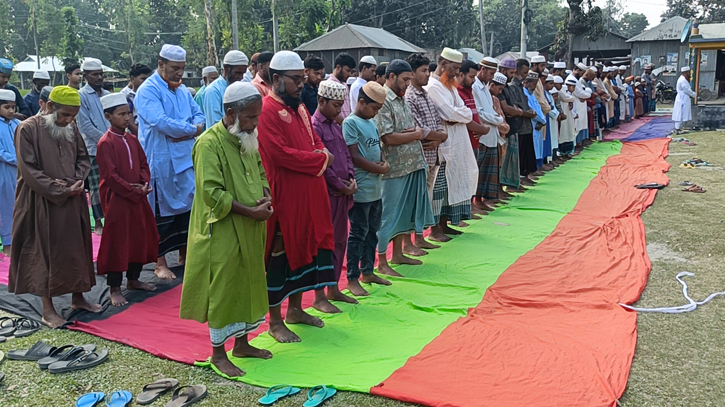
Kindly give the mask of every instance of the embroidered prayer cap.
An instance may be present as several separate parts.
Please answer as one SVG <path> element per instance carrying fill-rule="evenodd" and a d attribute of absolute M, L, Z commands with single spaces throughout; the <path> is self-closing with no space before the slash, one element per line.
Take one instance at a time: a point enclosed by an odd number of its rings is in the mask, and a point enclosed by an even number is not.
<path fill-rule="evenodd" d="M 565 69 L 566 67 L 566 63 L 562 61 L 555 61 L 554 64 L 553 68 L 556 69 Z"/>
<path fill-rule="evenodd" d="M 572 75 L 571 75 L 566 78 L 565 83 L 567 85 L 571 85 L 575 86 L 578 84 L 578 80 Z"/>
<path fill-rule="evenodd" d="M 390 62 L 386 68 L 386 74 L 390 73 L 399 74 L 405 72 L 412 72 L 412 68 L 408 62 L 400 59 L 395 59 Z"/>
<path fill-rule="evenodd" d="M 581 70 L 586 70 L 589 68 L 583 63 L 581 62 L 577 64 L 576 67 Z"/>
<path fill-rule="evenodd" d="M 249 60 L 247 56 L 242 51 L 236 50 L 230 50 L 225 56 L 223 61 L 223 65 L 240 66 L 249 66 Z"/>
<path fill-rule="evenodd" d="M 33 79 L 37 79 L 50 80 L 50 77 L 47 71 L 39 70 L 40 71 L 35 71 L 33 75 Z"/>
<path fill-rule="evenodd" d="M 279 71 L 304 70 L 304 62 L 297 53 L 290 51 L 284 50 L 276 53 L 272 58 L 269 67 L 271 69 Z"/>
<path fill-rule="evenodd" d="M 538 73 L 531 71 L 530 70 L 526 78 L 524 79 L 527 81 L 535 80 L 539 80 L 540 76 Z"/>
<path fill-rule="evenodd" d="M 224 93 L 223 100 L 223 104 L 231 103 L 245 99 L 256 95 L 261 96 L 261 95 L 254 85 L 248 82 L 244 82 L 238 81 L 228 86 Z"/>
<path fill-rule="evenodd" d="M 514 59 L 510 57 L 507 57 L 500 61 L 499 66 L 499 67 L 509 69 L 515 69 L 516 67 L 516 63 Z"/>
<path fill-rule="evenodd" d="M 557 75 L 553 77 L 555 78 L 553 79 L 555 84 L 563 84 L 564 82 L 564 80 L 561 76 Z"/>
<path fill-rule="evenodd" d="M 50 94 L 52 91 L 53 87 L 51 86 L 44 86 L 41 91 L 39 97 L 41 101 L 47 102 Z"/>
<path fill-rule="evenodd" d="M 626 71 L 627 67 L 628 66 L 622 65 L 617 68 L 621 71 Z"/>
<path fill-rule="evenodd" d="M 14 65 L 13 62 L 8 59 L 4 58 L 0 58 L 0 73 L 7 74 L 12 74 L 12 69 Z"/>
<path fill-rule="evenodd" d="M 499 62 L 496 58 L 490 57 L 484 57 L 481 61 L 480 63 L 481 67 L 490 68 L 498 68 L 499 66 Z"/>
<path fill-rule="evenodd" d="M 506 76 L 506 75 L 503 74 L 499 72 L 496 72 L 492 80 L 495 82 L 499 84 L 506 85 L 508 80 Z"/>
<path fill-rule="evenodd" d="M 95 71 L 101 71 L 104 69 L 103 68 L 101 60 L 94 58 L 86 58 L 83 62 L 81 68 L 82 72 Z"/>
<path fill-rule="evenodd" d="M 171 62 L 186 62 L 186 52 L 181 46 L 170 44 L 164 44 L 160 51 L 159 56 Z"/>
<path fill-rule="evenodd" d="M 533 56 L 531 60 L 531 63 L 545 63 L 547 62 L 546 58 L 542 55 L 535 55 L 537 56 Z"/>
<path fill-rule="evenodd" d="M 128 103 L 125 94 L 119 93 L 111 93 L 100 98 L 103 110 L 104 110 L 118 106 L 121 106 Z"/>
<path fill-rule="evenodd" d="M 680 71 L 683 72 L 687 72 L 691 70 L 689 66 L 684 66 L 680 68 Z"/>
<path fill-rule="evenodd" d="M 15 102 L 16 100 L 15 94 L 12 90 L 4 89 L 0 89 L 0 101 L 8 101 Z"/>
<path fill-rule="evenodd" d="M 339 100 L 344 101 L 345 99 L 347 87 L 340 83 L 329 80 L 326 80 L 319 83 L 318 96 L 334 100 Z"/>
<path fill-rule="evenodd" d="M 360 60 L 360 63 L 364 63 L 373 65 L 377 65 L 377 62 L 374 57 L 370 55 L 365 55 L 367 56 L 363 56 Z"/>
<path fill-rule="evenodd" d="M 371 99 L 378 103 L 383 104 L 386 98 L 386 92 L 384 88 L 378 83 L 374 81 L 369 81 L 364 85 L 362 89 L 365 94 Z"/>
<path fill-rule="evenodd" d="M 218 71 L 216 67 L 214 66 L 207 66 L 202 69 L 202 76 L 205 76 L 211 73 L 216 72 L 218 73 Z"/>
<path fill-rule="evenodd" d="M 451 62 L 458 63 L 462 63 L 463 59 L 463 54 L 459 51 L 446 47 L 442 50 L 441 55 L 441 57 Z"/>
<path fill-rule="evenodd" d="M 55 86 L 51 92 L 49 96 L 49 100 L 53 102 L 58 104 L 67 106 L 80 107 L 81 103 L 79 92 L 75 89 L 66 85 L 60 86 Z"/>
<path fill-rule="evenodd" d="M 545 81 L 548 82 L 555 82 L 555 79 L 553 75 L 549 74 L 546 79 Z"/>

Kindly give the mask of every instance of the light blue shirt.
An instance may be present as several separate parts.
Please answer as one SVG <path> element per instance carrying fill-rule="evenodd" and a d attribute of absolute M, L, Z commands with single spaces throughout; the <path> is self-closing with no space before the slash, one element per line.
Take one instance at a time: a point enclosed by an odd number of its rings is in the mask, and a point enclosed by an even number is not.
<path fill-rule="evenodd" d="M 135 100 L 139 118 L 139 140 L 147 156 L 151 174 L 151 184 L 155 191 L 147 196 L 155 215 L 157 204 L 160 216 L 177 215 L 191 210 L 194 193 L 194 172 L 191 154 L 195 139 L 191 138 L 180 142 L 173 142 L 169 140 L 195 136 L 197 129 L 196 124 L 204 124 L 204 115 L 183 84 L 174 91 L 170 90 L 167 84 L 156 71 L 139 87 Z"/>
<path fill-rule="evenodd" d="M 532 123 L 535 152 L 537 159 L 543 159 L 543 131 L 546 125 L 546 118 L 544 115 L 540 105 L 534 94 L 529 91 L 525 86 L 524 91 L 527 98 L 529 107 L 536 112 L 537 116 L 531 119 Z M 545 125 L 541 129 L 537 130 L 536 129 L 537 122 Z"/>
<path fill-rule="evenodd" d="M 244 75 L 242 81 L 242 82 L 246 82 L 250 83 L 253 81 L 254 77 L 254 76 L 251 71 L 251 70 L 248 69 Z"/>
<path fill-rule="evenodd" d="M 205 89 L 203 100 L 203 113 L 206 118 L 206 128 L 208 129 L 220 121 L 224 117 L 223 101 L 223 97 L 227 87 L 228 87 L 228 83 L 226 79 L 220 76 Z"/>
<path fill-rule="evenodd" d="M 110 123 L 106 120 L 99 95 L 89 84 L 79 90 L 81 101 L 81 106 L 77 118 L 77 122 L 78 128 L 86 145 L 89 156 L 96 157 L 96 147 L 100 139 L 110 127 Z M 101 97 L 111 93 L 108 90 L 102 89 Z"/>
<path fill-rule="evenodd" d="M 8 121 L 0 117 L 0 239 L 3 245 L 11 245 L 11 237 L 13 213 L 17 175 L 17 164 L 16 151 L 14 145 L 14 136 L 15 130 L 20 123 L 18 119 L 11 119 Z"/>
<path fill-rule="evenodd" d="M 204 113 L 204 109 L 203 105 L 204 95 L 206 89 L 206 85 L 202 85 L 197 92 L 193 99 L 197 104 L 202 112 L 203 113 Z"/>

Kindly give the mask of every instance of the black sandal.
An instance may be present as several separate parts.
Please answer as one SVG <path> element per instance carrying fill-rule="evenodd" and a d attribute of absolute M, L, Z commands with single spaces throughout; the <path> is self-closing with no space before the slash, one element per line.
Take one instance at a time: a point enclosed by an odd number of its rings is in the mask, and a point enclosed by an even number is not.
<path fill-rule="evenodd" d="M 8 351 L 7 356 L 9 360 L 14 360 L 37 361 L 41 359 L 50 355 L 56 348 L 52 346 L 41 341 L 38 341 L 30 348 L 26 350 L 12 350 Z"/>
<path fill-rule="evenodd" d="M 31 319 L 24 318 L 17 321 L 15 333 L 14 334 L 15 338 L 25 337 L 29 336 L 36 332 L 40 330 L 42 326 L 39 322 Z"/>
<path fill-rule="evenodd" d="M 48 366 L 48 371 L 51 373 L 61 373 L 85 369 L 97 366 L 107 360 L 109 353 L 108 349 L 104 349 L 97 352 L 85 352 L 80 356 L 70 361 L 61 361 L 53 363 Z"/>
<path fill-rule="evenodd" d="M 166 407 L 186 407 L 199 401 L 207 396 L 207 388 L 203 385 L 195 385 L 191 386 L 185 386 L 177 388 L 174 392 L 171 401 L 164 406 Z"/>
<path fill-rule="evenodd" d="M 57 348 L 46 357 L 38 360 L 38 366 L 43 370 L 48 368 L 48 366 L 56 362 L 63 361 L 70 361 L 79 357 L 85 353 L 95 351 L 96 346 L 91 344 L 81 346 L 67 345 Z"/>

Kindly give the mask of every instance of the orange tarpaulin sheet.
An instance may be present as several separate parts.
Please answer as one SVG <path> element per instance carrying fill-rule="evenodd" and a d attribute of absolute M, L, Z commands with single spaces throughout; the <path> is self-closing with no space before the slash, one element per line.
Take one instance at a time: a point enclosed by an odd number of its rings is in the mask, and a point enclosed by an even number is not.
<path fill-rule="evenodd" d="M 439 336 L 370 393 L 433 406 L 560 407 L 615 406 L 625 389 L 636 343 L 636 313 L 623 309 L 618 303 L 633 303 L 638 299 L 647 282 L 650 265 L 646 252 L 645 231 L 640 215 L 654 201 L 656 190 L 637 190 L 633 185 L 651 182 L 668 183 L 666 161 L 668 138 L 624 144 L 619 155 L 611 157 L 582 195 L 574 210 L 563 218 L 553 233 L 534 249 L 517 260 L 487 291 L 482 302 L 465 317 L 452 324 Z"/>

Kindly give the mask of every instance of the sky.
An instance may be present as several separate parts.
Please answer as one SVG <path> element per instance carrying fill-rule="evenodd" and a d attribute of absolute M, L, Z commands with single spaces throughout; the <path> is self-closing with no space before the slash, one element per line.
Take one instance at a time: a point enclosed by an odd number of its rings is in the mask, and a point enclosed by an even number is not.
<path fill-rule="evenodd" d="M 651 28 L 659 24 L 661 19 L 660 15 L 667 9 L 666 0 L 621 0 L 623 8 L 623 13 L 629 12 L 632 13 L 639 13 L 643 14 L 647 17 L 649 24 L 648 28 Z M 594 0 L 594 4 L 602 8 L 606 8 L 606 0 Z"/>

